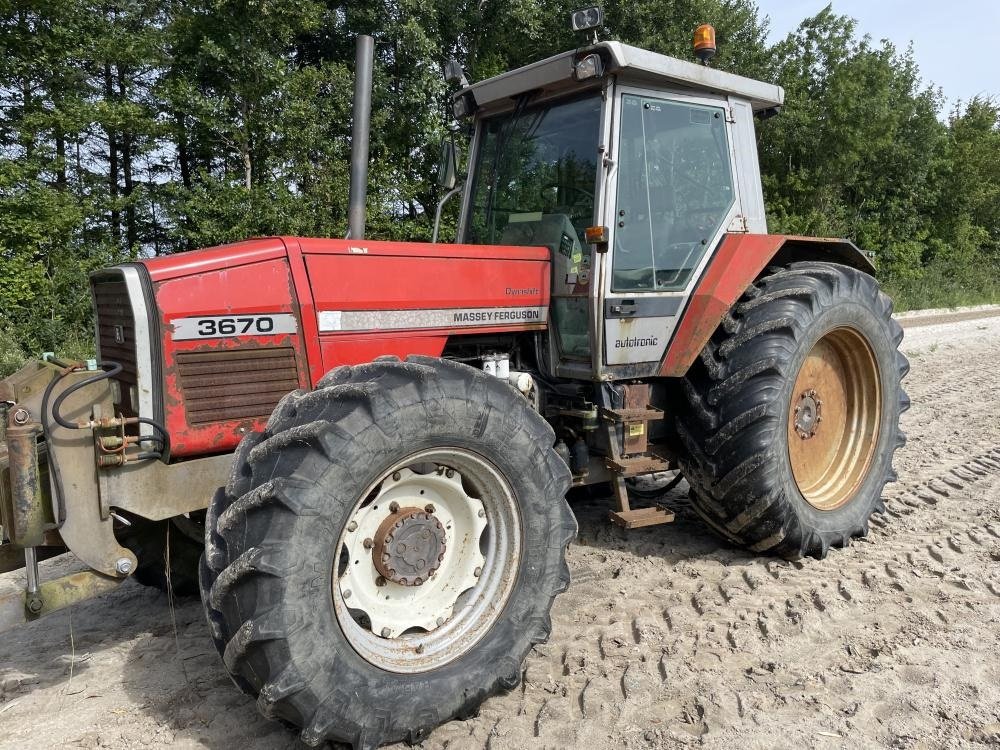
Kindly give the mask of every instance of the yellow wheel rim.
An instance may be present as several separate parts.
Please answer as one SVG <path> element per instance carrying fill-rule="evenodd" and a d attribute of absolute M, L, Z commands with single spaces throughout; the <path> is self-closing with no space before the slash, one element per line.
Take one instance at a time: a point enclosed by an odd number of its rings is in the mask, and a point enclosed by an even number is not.
<path fill-rule="evenodd" d="M 874 354 L 866 338 L 855 329 L 844 327 L 830 330 L 815 344 L 799 370 L 791 397 L 787 429 L 789 456 L 793 475 L 800 492 L 811 505 L 821 510 L 833 510 L 849 502 L 865 479 L 874 458 L 878 441 L 882 401 L 881 382 Z"/>

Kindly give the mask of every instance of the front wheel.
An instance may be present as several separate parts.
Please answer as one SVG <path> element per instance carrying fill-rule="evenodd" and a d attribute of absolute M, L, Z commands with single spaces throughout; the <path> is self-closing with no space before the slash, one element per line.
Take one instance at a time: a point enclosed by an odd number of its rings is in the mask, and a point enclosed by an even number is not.
<path fill-rule="evenodd" d="M 365 748 L 403 739 L 413 741 L 449 718 L 472 715 L 487 696 L 518 683 L 522 662 L 532 645 L 548 638 L 552 598 L 569 584 L 564 550 L 577 529 L 564 497 L 571 481 L 567 466 L 553 451 L 554 433 L 520 395 L 503 382 L 468 367 L 438 359 L 414 357 L 405 362 L 386 360 L 332 371 L 313 393 L 294 392 L 279 404 L 264 433 L 249 437 L 237 452 L 231 481 L 210 507 L 202 582 L 208 620 L 228 671 L 264 713 L 300 727 L 303 740 L 313 746 L 333 739 Z"/>
<path fill-rule="evenodd" d="M 713 529 L 740 545 L 789 557 L 808 555 L 823 557 L 831 546 L 846 546 L 852 538 L 867 535 L 871 513 L 884 510 L 881 494 L 885 483 L 895 480 L 891 457 L 904 440 L 898 424 L 901 412 L 910 404 L 900 382 L 910 366 L 898 349 L 903 331 L 891 316 L 891 302 L 871 276 L 842 265 L 827 263 L 798 263 L 770 272 L 751 286 L 721 325 L 683 382 L 686 398 L 676 427 L 686 450 L 679 463 L 690 484 L 693 508 Z"/>

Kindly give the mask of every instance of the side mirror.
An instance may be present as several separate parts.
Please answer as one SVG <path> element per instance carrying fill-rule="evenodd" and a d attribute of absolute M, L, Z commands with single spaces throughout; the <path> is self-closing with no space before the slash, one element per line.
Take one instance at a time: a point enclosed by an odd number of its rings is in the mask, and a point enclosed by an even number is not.
<path fill-rule="evenodd" d="M 437 174 L 437 184 L 441 187 L 447 190 L 453 189 L 457 183 L 458 161 L 458 157 L 457 148 L 453 136 L 449 135 L 443 138 L 441 144 L 441 149 Z"/>

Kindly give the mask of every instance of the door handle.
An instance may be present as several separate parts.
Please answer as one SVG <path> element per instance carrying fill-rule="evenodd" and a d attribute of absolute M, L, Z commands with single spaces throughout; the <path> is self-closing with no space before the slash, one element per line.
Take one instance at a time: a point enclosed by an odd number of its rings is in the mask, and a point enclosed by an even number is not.
<path fill-rule="evenodd" d="M 637 311 L 637 305 L 632 302 L 622 302 L 622 303 L 611 304 L 611 312 L 616 314 L 625 315 L 635 315 Z"/>

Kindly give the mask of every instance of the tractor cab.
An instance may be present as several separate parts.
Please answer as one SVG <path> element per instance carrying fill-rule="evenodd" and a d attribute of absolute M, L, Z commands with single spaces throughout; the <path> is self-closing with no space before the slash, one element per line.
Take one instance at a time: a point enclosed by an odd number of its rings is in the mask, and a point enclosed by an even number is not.
<path fill-rule="evenodd" d="M 561 377 L 605 380 L 656 375 L 678 320 L 713 253 L 726 233 L 767 233 L 752 116 L 776 114 L 784 99 L 782 88 L 612 41 L 561 54 L 463 88 L 454 97 L 455 116 L 474 116 L 469 172 L 458 231 L 459 243 L 544 246 L 550 249 L 553 268 L 548 370 Z"/>

